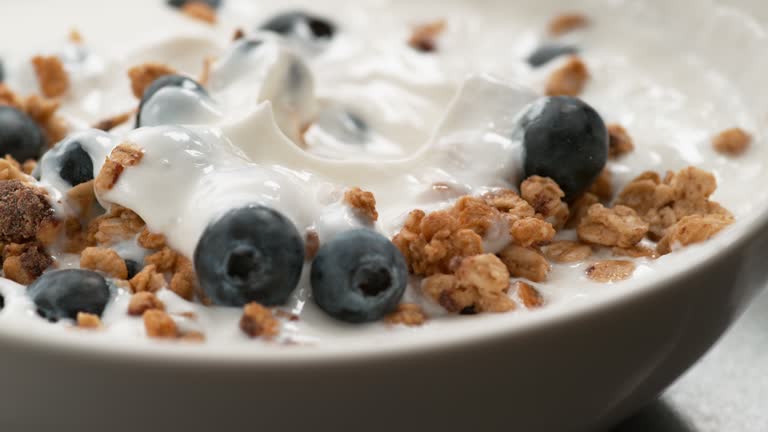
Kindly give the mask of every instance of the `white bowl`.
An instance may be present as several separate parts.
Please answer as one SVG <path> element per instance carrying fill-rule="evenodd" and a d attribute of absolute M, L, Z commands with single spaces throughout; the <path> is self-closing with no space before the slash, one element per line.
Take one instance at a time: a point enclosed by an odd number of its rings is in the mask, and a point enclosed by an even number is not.
<path fill-rule="evenodd" d="M 375 341 L 333 346 L 251 348 L 242 346 L 213 350 L 200 346 L 157 344 L 130 345 L 76 332 L 48 334 L 11 325 L 0 328 L 0 427 L 4 430 L 200 431 L 242 429 L 273 431 L 347 430 L 458 430 L 587 431 L 611 426 L 650 401 L 699 358 L 722 334 L 768 280 L 768 206 L 760 202 L 750 216 L 703 246 L 691 248 L 669 259 L 669 264 L 649 280 L 629 281 L 626 288 L 565 307 L 553 306 L 519 319 L 506 316 L 485 316 L 456 319 L 431 331 L 415 331 L 386 344 Z M 763 80 L 765 60 L 753 58 L 767 47 L 764 29 L 755 22 L 748 24 L 721 1 L 626 1 L 626 12 L 636 15 L 637 24 L 680 25 L 682 37 L 689 37 L 691 47 L 720 67 L 753 106 L 756 116 L 763 116 L 768 106 Z M 768 16 L 766 6 L 758 0 L 738 2 L 759 16 Z"/>

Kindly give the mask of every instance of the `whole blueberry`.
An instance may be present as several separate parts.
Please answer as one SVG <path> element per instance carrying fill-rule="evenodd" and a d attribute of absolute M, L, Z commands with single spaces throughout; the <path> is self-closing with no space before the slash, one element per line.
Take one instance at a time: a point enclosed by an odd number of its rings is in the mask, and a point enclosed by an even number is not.
<path fill-rule="evenodd" d="M 593 108 L 578 98 L 563 96 L 543 98 L 535 102 L 523 116 L 520 124 L 523 134 L 523 165 L 525 178 L 535 175 L 552 178 L 562 189 L 565 193 L 567 201 L 573 201 L 590 187 L 606 165 L 608 153 L 608 133 L 603 120 Z"/>
<path fill-rule="evenodd" d="M 304 261 L 304 248 L 303 241 L 298 231 L 291 221 L 279 212 L 261 205 L 255 205 L 232 210 L 206 228 L 194 251 L 194 263 L 201 286 L 205 292 L 216 304 L 230 306 L 242 306 L 250 302 L 258 302 L 266 306 L 280 305 L 285 303 L 298 284 Z"/>
<path fill-rule="evenodd" d="M 177 8 L 182 8 L 187 4 L 193 2 L 202 2 L 214 9 L 218 9 L 221 6 L 222 0 L 167 0 L 166 2 L 169 6 Z"/>
<path fill-rule="evenodd" d="M 5 306 L 5 299 L 3 295 L 1 293 L 0 295 L 0 312 Z"/>
<path fill-rule="evenodd" d="M 531 53 L 527 59 L 527 62 L 534 67 L 540 67 L 559 57 L 566 55 L 576 54 L 578 50 L 576 47 L 568 45 L 552 44 L 545 44 L 536 49 L 533 53 Z"/>
<path fill-rule="evenodd" d="M 127 270 L 127 279 L 131 279 L 142 270 L 143 266 L 138 262 L 134 260 L 128 259 L 124 259 Z"/>
<path fill-rule="evenodd" d="M 74 142 L 69 147 L 67 151 L 62 155 L 61 160 L 60 177 L 74 187 L 80 184 L 94 179 L 93 170 L 93 163 L 88 153 L 83 150 L 82 145 L 78 142 Z"/>
<path fill-rule="evenodd" d="M 366 229 L 358 229 L 345 232 L 320 248 L 311 268 L 311 283 L 314 300 L 320 308 L 336 319 L 353 323 L 377 321 L 396 308 L 404 293 L 408 279 L 408 270 L 403 256 L 390 240 L 372 230 Z"/>
<path fill-rule="evenodd" d="M 180 75 L 173 74 L 163 76 L 157 79 L 145 90 L 140 103 L 136 120 L 136 126 L 137 128 L 142 126 L 141 118 L 144 105 L 149 100 L 160 90 L 166 87 L 178 87 L 194 91 L 207 96 L 207 92 L 198 82 L 191 78 Z"/>
<path fill-rule="evenodd" d="M 65 270 L 57 270 L 45 273 L 28 287 L 27 293 L 36 305 L 38 314 L 52 322 L 67 318 L 76 319 L 78 312 L 90 313 L 101 316 L 110 298 L 110 292 L 107 282 L 104 277 L 93 271 L 78 269 L 67 269 Z"/>
<path fill-rule="evenodd" d="M 14 157 L 17 161 L 23 162 L 29 159 L 37 159 L 41 154 L 46 142 L 44 134 L 40 127 L 28 116 L 24 113 L 10 106 L 0 106 L 0 157 L 9 154 Z"/>
<path fill-rule="evenodd" d="M 260 29 L 274 32 L 285 36 L 294 35 L 319 39 L 328 39 L 332 38 L 336 30 L 335 25 L 331 22 L 325 19 L 303 11 L 289 11 L 277 15 L 261 25 Z"/>

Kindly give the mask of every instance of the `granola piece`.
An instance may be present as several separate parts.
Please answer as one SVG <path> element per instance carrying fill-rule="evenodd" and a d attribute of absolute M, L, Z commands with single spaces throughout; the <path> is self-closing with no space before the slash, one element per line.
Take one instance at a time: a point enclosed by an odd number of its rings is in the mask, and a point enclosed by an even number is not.
<path fill-rule="evenodd" d="M 127 313 L 132 316 L 143 316 L 144 313 L 149 310 L 156 310 L 165 311 L 165 304 L 160 300 L 157 297 L 154 293 L 147 291 L 140 291 L 132 295 L 128 308 Z"/>
<path fill-rule="evenodd" d="M 234 33 L 232 37 L 232 41 L 235 42 L 245 37 L 245 32 L 242 28 L 238 27 L 239 28 L 236 28 Z"/>
<path fill-rule="evenodd" d="M 522 281 L 518 281 L 514 283 L 515 291 L 525 307 L 528 309 L 535 309 L 544 305 L 544 299 L 540 292 L 534 286 Z"/>
<path fill-rule="evenodd" d="M 660 240 L 657 246 L 657 250 L 659 254 L 664 255 L 668 254 L 680 247 L 683 247 L 708 240 L 734 222 L 731 217 L 715 214 L 710 215 L 698 215 L 686 216 L 681 219 L 667 231 L 666 235 Z"/>
<path fill-rule="evenodd" d="M 590 207 L 595 204 L 599 203 L 599 200 L 597 196 L 589 192 L 584 194 L 571 204 L 569 218 L 566 224 L 566 228 L 573 229 L 578 227 L 583 219 L 587 214 Z"/>
<path fill-rule="evenodd" d="M 35 281 L 44 271 L 54 263 L 53 259 L 45 250 L 42 246 L 34 242 L 22 244 L 11 243 L 3 248 L 3 267 L 4 277 L 23 285 L 28 285 Z"/>
<path fill-rule="evenodd" d="M 550 223 L 538 218 L 532 217 L 528 217 L 513 222 L 510 228 L 510 233 L 516 244 L 525 247 L 544 245 L 552 241 L 556 233 L 555 229 Z"/>
<path fill-rule="evenodd" d="M 502 217 L 500 212 L 486 203 L 483 199 L 470 196 L 463 196 L 457 200 L 452 210 L 451 210 L 461 228 L 466 229 L 471 229 L 479 235 L 484 236 L 500 223 L 506 224 Z"/>
<path fill-rule="evenodd" d="M 571 58 L 562 66 L 553 72 L 547 80 L 545 92 L 547 96 L 578 96 L 582 93 L 590 78 L 590 73 L 585 63 L 578 56 L 571 56 Z"/>
<path fill-rule="evenodd" d="M 174 272 L 170 282 L 169 289 L 175 293 L 180 297 L 190 301 L 194 299 L 195 292 L 198 288 L 198 283 L 192 262 L 183 255 L 178 254 L 174 266 Z"/>
<path fill-rule="evenodd" d="M 473 308 L 479 299 L 479 294 L 476 289 L 461 286 L 456 276 L 447 274 L 435 274 L 426 278 L 422 281 L 421 288 L 422 292 L 444 308 L 449 312 L 458 313 Z"/>
<path fill-rule="evenodd" d="M 133 110 L 127 112 L 115 115 L 101 120 L 92 126 L 92 128 L 108 132 L 116 127 L 128 122 L 135 113 Z"/>
<path fill-rule="evenodd" d="M 166 65 L 159 63 L 146 63 L 141 65 L 133 67 L 128 71 L 128 75 L 131 81 L 131 85 L 134 96 L 140 100 L 143 96 L 145 91 L 154 81 L 163 76 L 174 74 L 177 72 L 174 69 Z"/>
<path fill-rule="evenodd" d="M 151 338 L 166 339 L 175 339 L 180 335 L 176 324 L 172 317 L 162 310 L 155 309 L 151 309 L 144 312 L 143 317 L 144 325 L 147 336 Z"/>
<path fill-rule="evenodd" d="M 588 192 L 597 196 L 601 200 L 608 203 L 613 197 L 612 172 L 607 168 L 605 168 L 591 186 Z"/>
<path fill-rule="evenodd" d="M 620 260 L 607 260 L 594 263 L 586 269 L 586 274 L 588 278 L 596 282 L 607 283 L 622 281 L 631 277 L 635 270 L 636 266 L 633 262 Z"/>
<path fill-rule="evenodd" d="M 54 98 L 59 97 L 65 94 L 69 88 L 69 77 L 65 69 L 63 64 L 59 58 L 55 56 L 36 56 L 32 58 L 32 63 L 43 95 L 49 98 Z"/>
<path fill-rule="evenodd" d="M 507 213 L 520 218 L 534 217 L 536 212 L 533 207 L 525 200 L 513 190 L 505 189 L 489 192 L 482 196 L 485 203 L 503 213 Z"/>
<path fill-rule="evenodd" d="M 261 337 L 268 340 L 272 339 L 279 334 L 280 328 L 280 322 L 276 319 L 271 310 L 255 302 L 246 305 L 243 310 L 243 314 L 240 323 L 241 330 L 248 336 L 252 338 Z"/>
<path fill-rule="evenodd" d="M 147 249 L 156 250 L 163 249 L 166 245 L 166 238 L 163 234 L 155 233 L 150 232 L 147 227 L 144 227 L 137 239 L 137 243 L 142 247 Z"/>
<path fill-rule="evenodd" d="M 0 185 L 0 242 L 7 243 L 25 243 L 34 239 L 43 222 L 53 218 L 53 210 L 47 199 L 41 192 L 26 185 L 18 180 L 1 180 Z"/>
<path fill-rule="evenodd" d="M 658 258 L 658 254 L 654 249 L 639 245 L 637 245 L 627 248 L 615 247 L 611 249 L 614 256 L 621 256 L 635 258 L 643 258 L 654 259 Z"/>
<path fill-rule="evenodd" d="M 23 100 L 5 84 L 0 82 L 0 105 L 13 107 L 19 110 L 24 111 Z"/>
<path fill-rule="evenodd" d="M 207 3 L 203 1 L 189 1 L 184 4 L 181 9 L 182 13 L 194 19 L 208 23 L 212 25 L 215 24 L 217 19 L 215 10 Z"/>
<path fill-rule="evenodd" d="M 78 312 L 76 317 L 77 327 L 85 329 L 98 329 L 102 327 L 102 323 L 100 318 L 98 315 L 82 312 Z"/>
<path fill-rule="evenodd" d="M 143 220 L 135 213 L 129 209 L 113 204 L 109 212 L 92 220 L 89 224 L 86 238 L 88 245 L 104 244 L 108 245 L 119 241 L 131 239 L 142 230 L 145 225 Z"/>
<path fill-rule="evenodd" d="M 69 128 L 67 123 L 62 117 L 55 115 L 60 105 L 60 101 L 53 99 L 46 99 L 34 94 L 26 98 L 23 102 L 23 111 L 40 126 L 44 133 L 48 146 L 51 147 L 66 137 Z"/>
<path fill-rule="evenodd" d="M 161 250 L 149 256 L 145 257 L 144 264 L 147 265 L 154 265 L 159 272 L 164 272 L 171 271 L 175 266 L 178 254 L 167 246 Z"/>
<path fill-rule="evenodd" d="M 126 279 L 128 275 L 128 271 L 125 262 L 114 250 L 101 247 L 88 247 L 82 251 L 80 262 L 80 267 L 86 269 L 99 271 L 109 276 L 119 279 Z"/>
<path fill-rule="evenodd" d="M 134 293 L 146 291 L 151 292 L 156 292 L 163 288 L 166 284 L 166 281 L 162 273 L 159 273 L 154 265 L 145 266 L 138 274 L 136 274 L 133 278 L 129 280 L 131 290 Z"/>
<path fill-rule="evenodd" d="M 423 309 L 419 305 L 411 303 L 402 303 L 397 306 L 397 309 L 384 318 L 385 322 L 392 325 L 403 325 L 411 327 L 421 326 L 428 320 L 427 316 Z"/>
<path fill-rule="evenodd" d="M 84 218 L 88 218 L 96 201 L 94 189 L 94 181 L 92 180 L 80 184 L 74 187 L 67 192 L 67 201 L 76 205 L 79 215 Z"/>
<path fill-rule="evenodd" d="M 42 222 L 39 227 L 36 236 L 36 241 L 44 247 L 48 247 L 54 244 L 58 239 L 60 235 L 62 227 L 61 221 L 50 218 L 52 219 L 47 219 Z"/>
<path fill-rule="evenodd" d="M 314 259 L 318 252 L 320 247 L 320 241 L 318 233 L 315 229 L 307 229 L 305 235 L 305 239 L 304 243 L 305 247 L 305 260 L 310 261 Z"/>
<path fill-rule="evenodd" d="M 358 187 L 355 187 L 345 192 L 344 198 L 344 202 L 353 208 L 357 214 L 372 223 L 378 220 L 378 213 L 376 209 L 376 201 L 373 193 L 363 190 Z"/>
<path fill-rule="evenodd" d="M 515 304 L 506 294 L 510 284 L 510 274 L 503 262 L 496 256 L 492 254 L 486 254 L 465 258 L 461 263 L 456 272 L 457 281 L 461 286 L 471 288 L 478 292 L 478 302 L 474 305 L 477 312 L 489 312 L 498 313 L 505 312 L 515 309 Z"/>
<path fill-rule="evenodd" d="M 649 229 L 649 224 L 635 212 L 632 208 L 620 205 L 613 208 L 606 208 L 601 204 L 595 204 L 589 208 L 587 215 L 581 222 L 577 231 L 580 240 L 587 242 L 607 246 L 631 247 L 642 241 Z"/>
<path fill-rule="evenodd" d="M 74 28 L 70 30 L 69 37 L 69 41 L 75 44 L 81 44 L 85 41 L 81 33 L 76 29 Z"/>
<path fill-rule="evenodd" d="M 447 22 L 444 19 L 435 21 L 419 25 L 414 28 L 408 42 L 409 46 L 416 50 L 427 53 L 437 51 L 437 39 L 445 30 L 447 26 Z"/>
<path fill-rule="evenodd" d="M 542 248 L 544 254 L 547 259 L 554 262 L 564 264 L 581 262 L 592 256 L 592 249 L 589 245 L 573 241 L 558 241 Z"/>
<path fill-rule="evenodd" d="M 512 277 L 524 278 L 536 282 L 542 282 L 546 280 L 550 269 L 550 266 L 543 255 L 538 251 L 532 248 L 527 248 L 516 245 L 510 245 L 500 253 L 501 261 L 504 263 Z"/>
<path fill-rule="evenodd" d="M 30 183 L 32 180 L 32 178 L 22 172 L 15 161 L 12 162 L 6 159 L 0 159 L 0 181 L 9 180 L 17 180 L 23 183 Z"/>
<path fill-rule="evenodd" d="M 119 145 L 113 149 L 110 155 L 107 159 L 95 180 L 94 188 L 98 192 L 104 192 L 111 189 L 117 182 L 121 174 L 127 167 L 131 167 L 137 165 L 143 157 L 144 153 L 143 149 L 131 143 L 126 142 Z"/>
<path fill-rule="evenodd" d="M 752 140 L 752 136 L 744 130 L 740 128 L 733 128 L 722 131 L 714 137 L 712 143 L 715 150 L 719 153 L 732 157 L 739 156 L 748 150 Z"/>
<path fill-rule="evenodd" d="M 205 342 L 206 338 L 205 334 L 197 331 L 189 331 L 182 334 L 178 339 L 184 342 L 195 343 L 201 343 Z"/>
<path fill-rule="evenodd" d="M 609 152 L 608 154 L 610 159 L 617 159 L 625 155 L 634 151 L 634 144 L 632 139 L 629 135 L 625 128 L 618 124 L 609 124 L 607 127 L 609 135 Z"/>
<path fill-rule="evenodd" d="M 590 22 L 586 16 L 580 13 L 570 12 L 572 13 L 564 13 L 556 16 L 549 22 L 548 29 L 549 34 L 553 36 L 559 36 L 589 26 Z"/>
<path fill-rule="evenodd" d="M 562 200 L 565 194 L 559 186 L 551 179 L 538 176 L 532 176 L 525 180 L 521 185 L 521 197 L 530 204 L 535 211 L 537 216 L 552 224 L 558 230 L 564 226 L 569 216 L 569 210 L 567 204 Z"/>

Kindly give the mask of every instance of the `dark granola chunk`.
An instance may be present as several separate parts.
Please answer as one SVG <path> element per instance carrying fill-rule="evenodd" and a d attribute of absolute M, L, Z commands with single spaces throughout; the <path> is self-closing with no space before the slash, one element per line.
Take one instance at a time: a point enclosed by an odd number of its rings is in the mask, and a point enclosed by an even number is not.
<path fill-rule="evenodd" d="M 53 209 L 43 194 L 17 180 L 0 181 L 0 242 L 9 243 L 25 243 L 34 239 L 42 223 L 52 217 Z"/>

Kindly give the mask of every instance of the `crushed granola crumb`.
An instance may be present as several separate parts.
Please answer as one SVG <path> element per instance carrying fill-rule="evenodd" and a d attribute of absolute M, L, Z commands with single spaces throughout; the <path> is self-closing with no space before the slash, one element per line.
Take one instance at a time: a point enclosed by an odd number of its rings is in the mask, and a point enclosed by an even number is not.
<path fill-rule="evenodd" d="M 572 13 L 564 13 L 556 16 L 549 22 L 548 29 L 550 35 L 559 36 L 589 26 L 590 20 L 584 15 L 580 13 Z"/>
<path fill-rule="evenodd" d="M 84 39 L 81 33 L 76 29 L 74 28 L 70 30 L 69 37 L 70 42 L 77 44 L 82 44 L 84 40 Z"/>
<path fill-rule="evenodd" d="M 144 227 L 137 239 L 137 243 L 144 248 L 153 250 L 157 250 L 161 249 L 166 246 L 166 237 L 162 234 L 149 232 L 148 228 Z"/>
<path fill-rule="evenodd" d="M 419 25 L 414 28 L 408 42 L 409 46 L 416 50 L 423 52 L 433 52 L 437 50 L 437 39 L 445 30 L 447 26 L 447 23 L 444 19 L 435 21 Z"/>
<path fill-rule="evenodd" d="M 547 259 L 553 262 L 560 263 L 575 263 L 583 261 L 590 257 L 592 254 L 592 249 L 589 245 L 573 241 L 558 241 L 542 248 L 542 250 Z"/>
<path fill-rule="evenodd" d="M 696 215 L 686 216 L 681 219 L 667 231 L 666 235 L 660 240 L 657 246 L 657 250 L 659 254 L 664 255 L 670 253 L 677 248 L 686 246 L 708 240 L 734 222 L 732 217 L 716 214 L 709 215 Z"/>
<path fill-rule="evenodd" d="M 116 127 L 128 122 L 135 113 L 133 110 L 127 112 L 115 115 L 104 119 L 91 126 L 93 127 L 91 128 L 109 132 Z"/>
<path fill-rule="evenodd" d="M 23 285 L 29 285 L 41 275 L 49 267 L 55 262 L 42 246 L 34 242 L 19 244 L 13 243 L 6 245 L 3 249 L 3 267 L 4 277 Z"/>
<path fill-rule="evenodd" d="M 172 317 L 162 310 L 155 309 L 151 309 L 144 312 L 143 317 L 144 324 L 147 335 L 152 338 L 167 339 L 175 339 L 180 335 L 176 324 Z"/>
<path fill-rule="evenodd" d="M 277 336 L 280 330 L 280 322 L 276 319 L 271 310 L 257 303 L 253 302 L 244 307 L 242 317 L 240 321 L 240 328 L 245 334 L 252 338 L 261 337 L 268 340 L 272 339 Z"/>
<path fill-rule="evenodd" d="M 636 266 L 633 262 L 620 260 L 606 260 L 593 263 L 586 270 L 587 277 L 593 281 L 605 283 L 616 282 L 630 278 L 634 272 Z"/>
<path fill-rule="evenodd" d="M 582 241 L 605 246 L 616 246 L 626 248 L 634 246 L 644 238 L 649 229 L 649 224 L 638 215 L 632 208 L 620 205 L 613 208 L 606 208 L 601 204 L 594 204 L 589 209 L 578 228 L 578 236 Z"/>
<path fill-rule="evenodd" d="M 76 319 L 78 327 L 86 329 L 98 329 L 102 327 L 102 323 L 100 318 L 98 315 L 82 312 L 78 312 Z"/>
<path fill-rule="evenodd" d="M 609 135 L 609 158 L 613 159 L 617 159 L 625 155 L 634 151 L 634 144 L 632 139 L 624 127 L 618 124 L 609 124 L 607 127 Z"/>
<path fill-rule="evenodd" d="M 553 72 L 548 79 L 545 91 L 546 95 L 551 96 L 578 96 L 582 93 L 590 78 L 590 73 L 585 63 L 578 56 L 572 56 L 565 64 Z"/>
<path fill-rule="evenodd" d="M 232 37 L 232 41 L 234 42 L 239 40 L 245 37 L 245 33 L 243 29 L 238 27 L 239 28 L 236 28 L 234 33 Z"/>
<path fill-rule="evenodd" d="M 371 222 L 374 222 L 378 220 L 378 213 L 376 209 L 376 201 L 373 193 L 363 190 L 358 187 L 355 187 L 345 192 L 344 198 L 344 202 L 349 205 L 361 216 Z"/>
<path fill-rule="evenodd" d="M 718 152 L 730 156 L 739 156 L 748 150 L 752 140 L 752 136 L 744 130 L 740 128 L 731 128 L 721 132 L 713 138 L 713 147 Z"/>
<path fill-rule="evenodd" d="M 564 226 L 569 216 L 569 210 L 567 205 L 563 200 L 565 194 L 553 179 L 537 176 L 531 176 L 521 184 L 521 197 L 530 204 L 535 211 L 537 216 L 552 224 L 557 231 Z"/>
<path fill-rule="evenodd" d="M 98 192 L 110 190 L 117 182 L 120 176 L 125 169 L 136 165 L 140 162 L 144 154 L 144 150 L 136 145 L 127 142 L 119 145 L 113 149 L 110 155 L 107 159 L 95 180 L 94 188 Z"/>
<path fill-rule="evenodd" d="M 217 19 L 215 10 L 210 5 L 203 1 L 191 1 L 184 4 L 181 9 L 182 13 L 192 18 L 214 25 Z"/>
<path fill-rule="evenodd" d="M 385 317 L 385 322 L 394 325 L 402 325 L 414 327 L 423 325 L 428 319 L 426 314 L 422 308 L 419 305 L 411 303 L 400 303 L 396 310 Z"/>
<path fill-rule="evenodd" d="M 550 265 L 542 254 L 538 250 L 531 248 L 527 248 L 516 245 L 510 245 L 500 253 L 500 258 L 507 268 L 512 277 L 524 278 L 536 282 L 541 282 L 545 281 L 550 270 Z"/>
<path fill-rule="evenodd" d="M 515 291 L 525 307 L 528 309 L 535 309 L 544 305 L 544 299 L 541 293 L 533 286 L 523 281 L 518 281 L 514 283 Z"/>
<path fill-rule="evenodd" d="M 154 81 L 163 76 L 168 75 L 175 74 L 177 71 L 166 65 L 158 63 L 146 63 L 141 65 L 133 67 L 128 71 L 128 75 L 131 81 L 131 85 L 134 96 L 140 100 L 143 96 L 145 91 Z"/>
<path fill-rule="evenodd" d="M 312 229 L 307 229 L 305 236 L 305 260 L 310 261 L 314 259 L 318 252 L 320 247 L 320 241 L 319 236 L 316 230 Z"/>
<path fill-rule="evenodd" d="M 99 271 L 109 276 L 119 279 L 126 279 L 128 275 L 127 267 L 124 260 L 112 249 L 100 247 L 88 247 L 82 251 L 80 261 L 80 267 L 86 269 Z"/>
<path fill-rule="evenodd" d="M 146 311 L 155 309 L 161 311 L 165 310 L 165 306 L 162 301 L 158 299 L 154 293 L 146 291 L 136 292 L 131 298 L 127 311 L 130 316 L 142 316 Z"/>
<path fill-rule="evenodd" d="M 66 93 L 69 88 L 69 77 L 65 69 L 63 64 L 59 58 L 55 56 L 36 56 L 32 58 L 32 62 L 42 93 L 45 97 L 52 98 L 60 97 Z"/>
<path fill-rule="evenodd" d="M 53 215 L 53 210 L 47 199 L 42 193 L 18 180 L 2 180 L 0 184 L 0 241 L 6 243 L 10 242 L 23 243 L 33 240 L 44 221 L 51 219 Z M 0 161 L 10 165 L 6 160 Z"/>
<path fill-rule="evenodd" d="M 132 292 L 136 293 L 145 291 L 152 292 L 157 292 L 166 285 L 166 281 L 162 273 L 159 273 L 154 265 L 149 265 L 145 267 L 129 281 Z"/>

